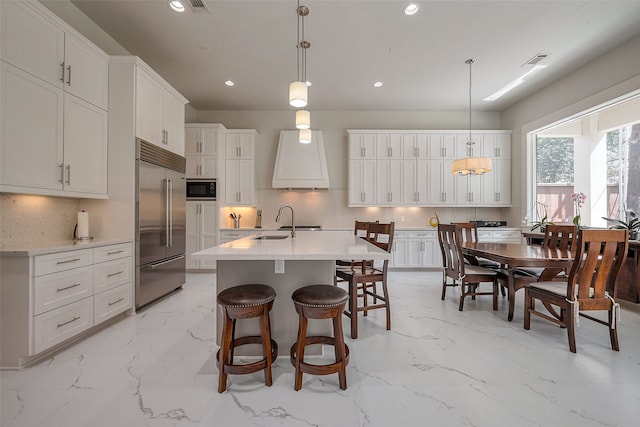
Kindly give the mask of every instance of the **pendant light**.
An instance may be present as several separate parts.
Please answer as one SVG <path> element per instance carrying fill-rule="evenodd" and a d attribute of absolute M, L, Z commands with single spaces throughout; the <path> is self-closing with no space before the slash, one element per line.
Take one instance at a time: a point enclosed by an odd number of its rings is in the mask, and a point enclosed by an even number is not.
<path fill-rule="evenodd" d="M 310 144 L 311 142 L 312 133 L 311 129 L 306 128 L 308 129 L 300 129 L 299 132 L 299 143 L 304 144 Z"/>
<path fill-rule="evenodd" d="M 469 137 L 467 143 L 467 154 L 469 157 L 453 160 L 452 165 L 452 173 L 458 175 L 480 175 L 491 171 L 491 159 L 487 157 L 473 157 L 473 145 L 475 144 L 472 138 L 472 103 L 471 99 L 472 77 L 472 64 L 475 62 L 474 59 L 469 59 L 464 62 L 469 65 Z"/>
<path fill-rule="evenodd" d="M 310 112 L 307 110 L 301 109 L 303 110 L 297 110 L 295 115 L 296 123 L 296 128 L 299 129 L 309 129 L 310 127 Z"/>
<path fill-rule="evenodd" d="M 306 81 L 306 50 L 310 47 L 310 43 L 304 40 L 304 17 L 309 14 L 309 9 L 307 6 L 301 5 L 298 0 L 297 13 L 298 17 L 297 42 L 297 81 L 292 82 L 289 86 L 289 101 L 290 105 L 297 108 L 301 108 L 306 106 L 308 102 L 308 91 Z"/>

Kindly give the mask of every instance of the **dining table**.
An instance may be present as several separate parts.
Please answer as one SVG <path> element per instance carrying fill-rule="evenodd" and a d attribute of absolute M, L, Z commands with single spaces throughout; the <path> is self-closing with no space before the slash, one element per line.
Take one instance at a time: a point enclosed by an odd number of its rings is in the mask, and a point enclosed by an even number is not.
<path fill-rule="evenodd" d="M 508 317 L 509 322 L 513 319 L 515 303 L 515 292 L 533 281 L 538 280 L 551 280 L 561 272 L 570 268 L 573 262 L 573 253 L 569 250 L 546 248 L 541 246 L 515 243 L 477 242 L 466 241 L 461 243 L 461 249 L 464 255 L 487 259 L 499 263 L 503 274 L 502 284 L 507 285 L 509 306 Z M 519 268 L 535 267 L 544 269 L 539 279 L 517 273 Z"/>

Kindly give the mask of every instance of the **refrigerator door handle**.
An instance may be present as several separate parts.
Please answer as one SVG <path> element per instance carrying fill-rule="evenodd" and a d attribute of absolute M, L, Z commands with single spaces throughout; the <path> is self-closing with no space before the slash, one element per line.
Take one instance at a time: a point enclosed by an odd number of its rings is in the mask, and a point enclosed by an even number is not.
<path fill-rule="evenodd" d="M 150 265 L 150 269 L 154 269 L 163 265 L 185 258 L 185 256 L 183 255 L 181 256 L 175 257 L 171 259 L 167 260 L 157 263 Z"/>
<path fill-rule="evenodd" d="M 169 210 L 168 209 L 169 215 L 168 223 L 169 231 L 169 236 L 168 247 L 173 247 L 173 181 L 170 179 L 168 179 L 169 202 L 168 204 Z"/>
<path fill-rule="evenodd" d="M 164 180 L 165 186 L 165 215 L 164 222 L 165 242 L 164 246 L 169 247 L 170 234 L 169 221 L 170 204 L 169 190 L 170 182 L 169 178 Z"/>

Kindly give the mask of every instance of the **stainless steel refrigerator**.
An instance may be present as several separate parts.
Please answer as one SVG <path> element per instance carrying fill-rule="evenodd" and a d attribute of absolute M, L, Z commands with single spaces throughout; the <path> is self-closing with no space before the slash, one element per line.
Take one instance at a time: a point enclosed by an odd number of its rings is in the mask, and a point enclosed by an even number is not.
<path fill-rule="evenodd" d="M 186 158 L 137 138 L 136 175 L 136 281 L 135 291 L 136 309 L 144 306 L 181 287 L 185 282 L 185 244 L 186 222 L 186 183 L 185 178 Z"/>

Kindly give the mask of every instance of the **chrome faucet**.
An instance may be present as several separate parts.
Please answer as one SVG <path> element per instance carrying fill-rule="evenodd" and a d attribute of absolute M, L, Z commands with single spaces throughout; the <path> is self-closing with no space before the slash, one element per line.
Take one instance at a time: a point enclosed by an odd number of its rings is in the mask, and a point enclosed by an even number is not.
<path fill-rule="evenodd" d="M 294 216 L 294 212 L 292 207 L 288 205 L 282 205 L 279 209 L 275 221 L 279 222 L 282 210 L 285 208 L 289 208 L 291 211 L 291 237 L 295 239 L 295 233 Z"/>

